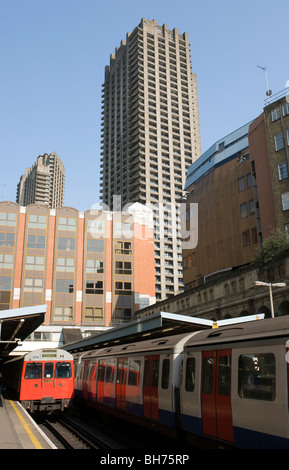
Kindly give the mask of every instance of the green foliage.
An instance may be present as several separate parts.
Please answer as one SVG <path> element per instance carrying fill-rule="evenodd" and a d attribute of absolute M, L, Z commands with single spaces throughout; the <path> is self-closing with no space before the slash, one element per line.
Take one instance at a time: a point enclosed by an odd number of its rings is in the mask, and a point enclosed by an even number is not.
<path fill-rule="evenodd" d="M 254 262 L 257 268 L 260 273 L 269 273 L 279 266 L 289 254 L 289 239 L 286 235 L 285 232 L 279 229 L 273 231 L 271 236 L 267 238 L 263 241 L 263 245 L 257 251 Z"/>

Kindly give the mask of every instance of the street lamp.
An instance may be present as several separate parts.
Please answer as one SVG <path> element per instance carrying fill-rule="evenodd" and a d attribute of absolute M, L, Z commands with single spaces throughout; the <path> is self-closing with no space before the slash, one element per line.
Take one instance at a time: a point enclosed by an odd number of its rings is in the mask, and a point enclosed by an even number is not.
<path fill-rule="evenodd" d="M 272 287 L 285 287 L 286 285 L 286 283 L 268 283 L 260 281 L 255 281 L 255 286 L 265 286 L 269 287 L 270 302 L 271 308 L 271 315 L 273 319 L 274 317 L 274 307 L 273 302 Z"/>

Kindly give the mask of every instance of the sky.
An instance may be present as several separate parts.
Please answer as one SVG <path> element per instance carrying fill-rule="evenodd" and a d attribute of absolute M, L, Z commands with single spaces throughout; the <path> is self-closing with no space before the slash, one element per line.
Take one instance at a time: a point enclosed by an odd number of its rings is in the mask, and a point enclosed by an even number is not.
<path fill-rule="evenodd" d="M 15 201 L 17 184 L 25 169 L 32 166 L 39 155 L 56 151 L 65 166 L 65 193 L 64 204 L 84 212 L 99 202 L 99 177 L 101 118 L 101 96 L 105 66 L 109 64 L 110 56 L 126 37 L 127 32 L 132 32 L 143 18 L 156 19 L 159 25 L 167 24 L 169 29 L 177 28 L 180 34 L 187 32 L 190 40 L 192 69 L 197 75 L 202 153 L 206 151 L 211 145 L 261 114 L 266 96 L 266 77 L 264 71 L 256 66 L 266 67 L 269 87 L 274 94 L 284 89 L 289 78 L 288 48 L 289 44 L 289 0 L 241 0 L 121 0 L 0 0 L 0 159 L 1 163 L 0 184 L 0 200 Z"/>

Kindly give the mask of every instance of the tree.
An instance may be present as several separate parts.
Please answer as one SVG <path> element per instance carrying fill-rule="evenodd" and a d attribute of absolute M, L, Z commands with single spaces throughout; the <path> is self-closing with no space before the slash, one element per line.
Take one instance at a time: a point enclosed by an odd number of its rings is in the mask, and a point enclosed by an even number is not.
<path fill-rule="evenodd" d="M 289 255 L 289 238 L 287 237 L 285 232 L 279 229 L 275 229 L 270 237 L 266 238 L 263 242 L 263 245 L 257 250 L 256 255 L 254 261 L 255 265 L 258 270 L 260 274 L 267 272 L 270 279 L 270 274 L 274 269 L 278 267 L 283 263 L 285 258 Z"/>

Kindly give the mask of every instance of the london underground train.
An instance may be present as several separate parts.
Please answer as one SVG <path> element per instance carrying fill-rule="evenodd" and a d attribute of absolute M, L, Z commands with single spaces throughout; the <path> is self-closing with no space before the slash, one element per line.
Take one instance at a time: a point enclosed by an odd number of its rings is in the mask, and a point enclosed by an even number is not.
<path fill-rule="evenodd" d="M 4 384 L 10 397 L 20 401 L 23 407 L 31 412 L 63 411 L 72 405 L 74 390 L 74 365 L 73 356 L 66 351 L 59 349 L 40 349 L 28 353 L 23 356 L 16 357 L 6 362 L 3 366 L 3 374 Z"/>
<path fill-rule="evenodd" d="M 163 337 L 75 354 L 75 398 L 87 405 L 174 437 L 190 444 L 243 448 L 289 448 L 289 375 L 288 362 L 289 318 L 285 316 L 276 318 L 236 324 L 213 329 L 173 336 Z"/>

